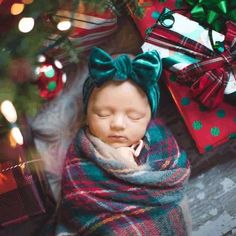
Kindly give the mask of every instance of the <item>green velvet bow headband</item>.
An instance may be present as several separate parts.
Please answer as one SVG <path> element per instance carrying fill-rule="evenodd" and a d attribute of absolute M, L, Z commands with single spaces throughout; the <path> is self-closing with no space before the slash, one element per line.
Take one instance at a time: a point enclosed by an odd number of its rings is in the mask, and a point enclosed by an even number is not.
<path fill-rule="evenodd" d="M 114 81 L 124 81 L 129 79 L 136 83 L 146 94 L 148 98 L 151 108 L 152 117 L 154 117 L 157 111 L 157 107 L 159 102 L 160 94 L 159 87 L 157 83 L 158 80 L 162 71 L 162 67 L 161 60 L 159 54 L 155 50 L 139 54 L 132 60 L 130 58 L 127 54 L 122 54 L 114 59 L 102 49 L 94 47 L 90 55 L 88 67 L 89 67 L 89 75 L 84 84 L 83 91 L 83 99 L 85 112 L 86 112 L 89 98 L 93 89 L 96 87 L 102 86 L 105 82 L 113 80 Z"/>

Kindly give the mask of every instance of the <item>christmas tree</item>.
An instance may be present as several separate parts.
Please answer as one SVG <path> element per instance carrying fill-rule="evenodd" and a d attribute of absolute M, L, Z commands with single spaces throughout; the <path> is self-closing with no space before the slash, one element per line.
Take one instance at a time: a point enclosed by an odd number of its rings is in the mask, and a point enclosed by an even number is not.
<path fill-rule="evenodd" d="M 22 116 L 30 117 L 34 117 L 44 102 L 52 99 L 60 94 L 66 81 L 66 73 L 64 73 L 63 63 L 67 60 L 67 64 L 79 62 L 81 51 L 82 53 L 87 42 L 78 47 L 80 40 L 80 31 L 77 36 L 79 40 L 76 46 L 69 37 L 74 33 L 73 25 L 78 20 L 76 14 L 80 14 L 86 12 L 97 14 L 104 14 L 108 11 L 118 18 L 128 5 L 137 16 L 142 16 L 143 8 L 142 1 L 134 0 L 55 0 L 51 1 L 43 0 L 0 0 L 0 76 L 0 130 L 1 128 L 0 137 L 4 137 L 8 130 L 16 126 L 18 122 L 17 118 L 13 121 L 7 118 L 16 113 L 18 118 Z M 60 60 L 56 57 L 60 54 Z M 66 18 L 63 14 L 67 13 Z"/>
<path fill-rule="evenodd" d="M 38 80 L 41 75 L 43 65 L 45 78 L 60 77 L 61 81 L 65 80 L 65 74 L 62 73 L 62 66 L 58 60 L 54 66 L 53 59 L 55 49 L 63 51 L 69 55 L 71 63 L 78 62 L 80 53 L 84 48 L 75 48 L 69 39 L 72 29 L 73 20 L 75 19 L 74 15 L 79 11 L 84 11 L 84 7 L 88 11 L 94 11 L 103 12 L 108 9 L 118 16 L 125 6 L 129 5 L 137 15 L 142 16 L 142 7 L 137 0 L 129 1 L 91 0 L 87 1 L 83 0 L 56 0 L 52 1 L 42 0 L 0 0 L 0 38 L 0 72 L 1 76 L 0 81 L 0 103 L 6 100 L 10 100 L 14 105 L 18 113 L 23 113 L 31 116 L 35 115 L 43 100 L 42 98 L 50 99 L 58 94 L 55 90 L 58 85 L 58 78 L 52 80 L 47 86 L 46 91 L 39 91 L 45 86 L 44 82 Z M 61 10 L 70 12 L 68 19 L 58 18 L 57 12 Z M 50 37 L 57 35 L 56 39 L 49 41 Z"/>

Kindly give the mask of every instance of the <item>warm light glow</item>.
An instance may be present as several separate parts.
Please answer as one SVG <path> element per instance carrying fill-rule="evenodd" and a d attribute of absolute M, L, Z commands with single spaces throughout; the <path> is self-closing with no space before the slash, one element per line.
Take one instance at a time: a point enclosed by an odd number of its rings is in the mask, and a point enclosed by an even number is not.
<path fill-rule="evenodd" d="M 11 147 L 15 148 L 17 144 L 16 140 L 14 138 L 11 133 L 9 133 L 8 138 L 9 138 L 9 142 Z"/>
<path fill-rule="evenodd" d="M 21 1 L 25 4 L 30 4 L 34 1 L 32 0 L 23 0 Z"/>
<path fill-rule="evenodd" d="M 0 5 L 3 1 L 4 0 L 0 0 Z"/>
<path fill-rule="evenodd" d="M 15 123 L 17 119 L 17 114 L 15 108 L 12 103 L 13 102 L 8 101 L 10 100 L 6 100 L 1 103 L 1 111 L 3 115 L 6 119 L 7 121 L 11 123 Z"/>
<path fill-rule="evenodd" d="M 19 162 L 20 164 L 21 162 L 20 167 L 23 172 L 25 168 L 25 163 L 23 163 L 23 161 L 20 155 L 19 157 Z"/>
<path fill-rule="evenodd" d="M 13 15 L 17 15 L 23 12 L 24 8 L 24 4 L 20 3 L 14 3 L 11 7 L 11 14 Z"/>
<path fill-rule="evenodd" d="M 46 61 L 46 57 L 43 55 L 39 55 L 38 58 L 38 62 L 42 63 Z"/>
<path fill-rule="evenodd" d="M 19 145 L 22 145 L 23 143 L 23 137 L 19 128 L 17 127 L 13 127 L 11 130 L 11 134 L 12 136 Z"/>
<path fill-rule="evenodd" d="M 62 69 L 63 67 L 62 63 L 58 60 L 55 60 L 54 63 L 57 68 Z"/>
<path fill-rule="evenodd" d="M 62 82 L 65 83 L 66 83 L 67 79 L 67 75 L 64 73 L 63 72 L 62 78 Z"/>
<path fill-rule="evenodd" d="M 39 75 L 41 72 L 41 71 L 40 67 L 36 67 L 34 71 L 35 73 L 35 75 Z"/>
<path fill-rule="evenodd" d="M 21 32 L 26 33 L 30 32 L 33 29 L 34 25 L 34 19 L 31 17 L 23 17 L 19 22 L 18 27 Z"/>
<path fill-rule="evenodd" d="M 57 26 L 58 30 L 63 31 L 65 31 L 71 28 L 71 22 L 69 21 L 62 21 L 58 23 Z"/>

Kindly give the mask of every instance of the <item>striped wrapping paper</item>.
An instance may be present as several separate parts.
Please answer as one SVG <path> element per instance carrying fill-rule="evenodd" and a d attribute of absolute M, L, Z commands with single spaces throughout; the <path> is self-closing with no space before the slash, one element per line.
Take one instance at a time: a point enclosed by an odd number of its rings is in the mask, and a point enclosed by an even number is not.
<path fill-rule="evenodd" d="M 93 12 L 85 13 L 87 12 L 80 13 L 79 10 L 76 13 L 72 15 L 72 12 L 68 10 L 59 10 L 53 18 L 54 21 L 57 22 L 68 20 L 72 22 L 72 28 L 69 34 L 68 38 L 71 44 L 76 50 L 81 51 L 86 51 L 90 49 L 94 46 L 98 45 L 105 41 L 109 35 L 116 31 L 117 27 L 117 16 L 109 9 L 105 10 L 107 11 L 101 12 Z M 70 63 L 72 59 L 67 53 L 64 49 L 58 46 L 50 50 L 51 54 L 62 62 L 63 65 Z M 54 43 L 62 35 L 58 34 L 53 34 L 45 44 L 46 47 Z"/>

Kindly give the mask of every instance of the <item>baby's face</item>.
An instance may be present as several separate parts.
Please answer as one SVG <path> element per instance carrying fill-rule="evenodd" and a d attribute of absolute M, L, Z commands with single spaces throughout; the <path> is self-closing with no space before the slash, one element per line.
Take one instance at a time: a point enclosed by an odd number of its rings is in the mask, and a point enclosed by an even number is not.
<path fill-rule="evenodd" d="M 89 99 L 87 113 L 87 120 L 90 132 L 95 136 L 99 138 L 104 142 L 116 148 L 129 146 L 139 141 L 144 135 L 151 117 L 151 111 L 149 103 L 145 93 L 130 80 L 123 82 L 117 82 L 111 81 L 99 88 L 94 89 Z"/>

